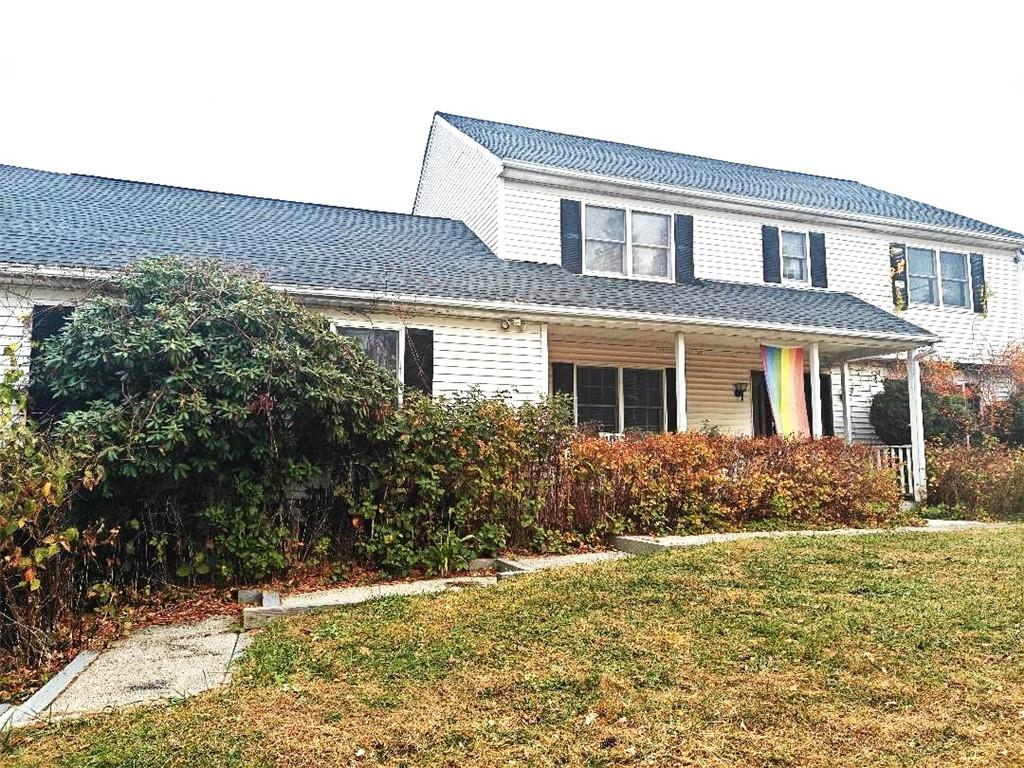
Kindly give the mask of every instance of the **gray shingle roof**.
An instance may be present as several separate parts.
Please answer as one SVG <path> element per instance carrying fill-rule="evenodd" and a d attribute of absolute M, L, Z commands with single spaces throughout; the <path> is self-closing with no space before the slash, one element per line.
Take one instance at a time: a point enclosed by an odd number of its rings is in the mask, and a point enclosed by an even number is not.
<path fill-rule="evenodd" d="M 438 114 L 502 160 L 519 161 L 568 170 L 793 205 L 814 209 L 883 218 L 976 233 L 1024 239 L 1022 234 L 853 181 L 760 167 L 629 145 L 443 113 Z"/>
<path fill-rule="evenodd" d="M 892 314 L 847 294 L 703 280 L 693 285 L 660 283 L 574 275 L 557 266 L 500 260 L 460 221 L 250 197 L 79 175 L 60 174 L 0 165 L 0 264 L 105 269 L 121 267 L 140 257 L 170 254 L 216 257 L 243 263 L 275 283 L 312 288 L 382 292 L 386 294 L 463 301 L 490 301 L 667 315 L 761 325 L 800 326 L 867 333 L 924 336 L 931 334 Z"/>

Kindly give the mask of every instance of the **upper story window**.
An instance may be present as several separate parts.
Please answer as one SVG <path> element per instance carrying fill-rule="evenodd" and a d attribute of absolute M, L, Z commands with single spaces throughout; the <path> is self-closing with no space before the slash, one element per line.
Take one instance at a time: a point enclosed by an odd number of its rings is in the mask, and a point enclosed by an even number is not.
<path fill-rule="evenodd" d="M 588 273 L 609 274 L 649 278 L 668 279 L 670 275 L 672 224 L 670 215 L 586 205 L 585 221 L 584 271 Z"/>
<path fill-rule="evenodd" d="M 782 276 L 786 280 L 806 282 L 808 278 L 808 260 L 807 237 L 806 233 L 787 231 L 781 231 Z"/>
<path fill-rule="evenodd" d="M 942 302 L 945 306 L 968 307 L 969 287 L 967 260 L 967 254 L 954 252 L 940 251 L 940 259 L 942 290 Z"/>
<path fill-rule="evenodd" d="M 910 247 L 907 250 L 907 268 L 909 284 L 909 296 L 912 303 L 954 307 L 967 307 L 970 294 L 967 261 L 967 254 L 940 250 L 936 261 L 936 251 L 930 249 Z"/>

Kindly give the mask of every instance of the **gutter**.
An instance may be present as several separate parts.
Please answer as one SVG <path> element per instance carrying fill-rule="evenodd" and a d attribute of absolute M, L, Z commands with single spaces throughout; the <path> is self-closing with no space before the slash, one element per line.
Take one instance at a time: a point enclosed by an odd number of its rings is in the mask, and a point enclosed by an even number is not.
<path fill-rule="evenodd" d="M 835 338 L 857 338 L 874 341 L 883 341 L 929 345 L 941 341 L 940 337 L 933 335 L 879 333 L 810 326 L 764 323 L 714 318 L 704 318 L 658 313 L 650 313 L 528 303 L 454 299 L 408 294 L 383 294 L 370 291 L 323 289 L 318 287 L 279 283 L 270 285 L 276 290 L 303 297 L 358 301 L 426 306 L 455 310 L 475 309 L 494 312 L 539 315 L 543 317 L 652 322 L 675 326 L 686 325 L 701 327 L 825 335 Z"/>
<path fill-rule="evenodd" d="M 910 344 L 916 346 L 929 345 L 939 342 L 941 338 L 932 334 L 899 334 L 845 330 L 823 327 L 695 317 L 667 314 L 528 303 L 509 301 L 469 300 L 408 294 L 388 294 L 375 291 L 323 288 L 315 286 L 267 282 L 272 289 L 298 297 L 336 301 L 351 301 L 370 304 L 384 302 L 459 311 L 472 310 L 505 314 L 528 314 L 541 317 L 650 322 L 674 326 L 684 325 L 701 327 L 819 335 L 838 339 L 849 338 Z M 0 275 L 23 279 L 35 277 L 58 281 L 62 279 L 74 282 L 94 282 L 108 280 L 117 271 L 79 268 L 31 267 L 21 268 L 3 264 L 0 268 Z"/>

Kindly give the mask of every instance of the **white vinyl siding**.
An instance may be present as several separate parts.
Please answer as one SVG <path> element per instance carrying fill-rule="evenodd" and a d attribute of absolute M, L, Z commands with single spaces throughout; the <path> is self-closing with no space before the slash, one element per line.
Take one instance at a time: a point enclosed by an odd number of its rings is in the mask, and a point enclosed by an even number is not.
<path fill-rule="evenodd" d="M 1010 342 L 1021 338 L 1021 304 L 1024 294 L 1013 259 L 1013 249 L 971 248 L 940 240 L 922 240 L 828 224 L 812 225 L 751 215 L 689 209 L 682 205 L 654 204 L 643 198 L 627 199 L 582 193 L 568 189 L 554 189 L 517 181 L 504 184 L 502 258 L 560 264 L 560 228 L 559 199 L 568 198 L 599 205 L 694 215 L 694 271 L 697 278 L 763 284 L 762 243 L 762 224 L 770 224 L 782 230 L 823 232 L 826 236 L 829 290 L 849 292 L 889 312 L 894 311 L 890 278 L 889 245 L 894 242 L 954 253 L 984 252 L 986 282 L 991 298 L 986 316 L 972 312 L 969 296 L 966 308 L 912 304 L 900 315 L 905 319 L 942 337 L 936 352 L 952 360 L 975 363 L 984 362 Z"/>
<path fill-rule="evenodd" d="M 457 131 L 441 117 L 435 117 L 423 162 L 413 213 L 419 215 L 461 219 L 491 249 L 497 251 L 499 246 L 500 174 L 501 166 L 497 159 L 462 133 Z"/>
<path fill-rule="evenodd" d="M 58 290 L 39 287 L 7 286 L 0 284 L 0 352 L 4 352 L 0 357 L 0 370 L 6 369 L 9 365 L 5 351 L 9 345 L 15 345 L 15 353 L 19 366 L 28 373 L 31 350 L 31 319 L 33 307 L 39 305 L 53 306 L 58 305 L 74 304 L 85 296 L 85 292 Z"/>
<path fill-rule="evenodd" d="M 499 320 L 422 315 L 401 318 L 381 313 L 367 318 L 364 314 L 324 310 L 335 324 L 341 326 L 373 326 L 385 329 L 404 327 L 433 330 L 433 395 L 438 396 L 466 392 L 475 389 L 486 395 L 502 395 L 517 403 L 537 400 L 547 389 L 547 365 L 544 358 L 542 324 L 525 320 L 522 328 L 502 329 Z"/>
<path fill-rule="evenodd" d="M 876 443 L 881 442 L 870 422 L 870 407 L 874 396 L 883 390 L 883 383 L 886 378 L 892 375 L 887 366 L 869 361 L 850 363 L 850 376 L 852 437 L 855 442 Z M 846 437 L 848 428 L 843 422 L 843 410 L 841 396 L 842 385 L 840 368 L 836 367 L 832 372 L 832 395 L 835 433 L 836 437 Z"/>

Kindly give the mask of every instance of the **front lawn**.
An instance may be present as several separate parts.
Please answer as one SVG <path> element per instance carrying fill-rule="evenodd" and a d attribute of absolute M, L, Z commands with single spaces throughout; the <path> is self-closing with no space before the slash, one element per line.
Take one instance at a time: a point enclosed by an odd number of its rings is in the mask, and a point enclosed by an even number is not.
<path fill-rule="evenodd" d="M 1002 766 L 1024 763 L 1024 527 L 995 532 L 747 541 L 522 578 L 493 587 L 412 599 L 388 599 L 276 625 L 256 640 L 230 688 L 167 707 L 124 713 L 17 734 L 5 766 L 303 766 L 307 765 L 508 766 L 698 765 L 703 766 Z"/>

